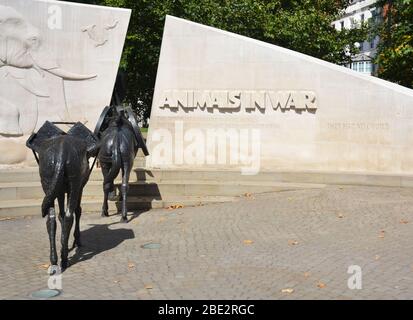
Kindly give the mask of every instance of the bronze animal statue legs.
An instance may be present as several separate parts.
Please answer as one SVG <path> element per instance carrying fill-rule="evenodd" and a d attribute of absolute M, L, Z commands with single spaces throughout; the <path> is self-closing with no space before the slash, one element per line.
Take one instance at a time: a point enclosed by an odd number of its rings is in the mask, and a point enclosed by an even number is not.
<path fill-rule="evenodd" d="M 61 240 L 62 244 L 61 255 L 61 266 L 62 270 L 67 269 L 68 259 L 68 254 L 69 250 L 68 243 L 71 229 L 74 221 L 74 217 L 76 212 L 80 212 L 79 207 L 81 196 L 81 184 L 77 181 L 70 181 L 69 185 L 68 200 L 68 206 L 62 220 L 62 231 Z M 75 227 L 75 234 L 77 234 L 77 239 L 80 240 L 80 232 L 78 222 L 80 215 L 76 217 L 77 223 L 77 231 Z M 76 241 L 76 235 L 75 237 L 75 243 Z"/>
<path fill-rule="evenodd" d="M 113 165 L 114 164 L 109 163 L 101 162 L 101 166 L 102 172 L 104 179 L 103 186 L 104 198 L 102 208 L 102 217 L 106 217 L 109 215 L 108 212 L 108 200 L 111 200 L 115 198 L 115 191 L 113 174 L 116 177 L 119 172 L 120 168 L 117 167 L 112 169 Z"/>
<path fill-rule="evenodd" d="M 78 205 L 75 211 L 75 224 L 74 237 L 73 248 L 76 247 L 81 247 L 80 232 L 80 220 L 82 212 L 82 209 L 80 204 L 82 196 L 83 195 L 80 195 Z"/>
<path fill-rule="evenodd" d="M 132 160 L 128 163 L 123 163 L 122 172 L 122 183 L 121 187 L 122 201 L 122 215 L 121 222 L 127 222 L 127 214 L 128 210 L 127 205 L 127 196 L 129 188 L 129 180 L 131 171 L 133 164 L 133 157 Z"/>
<path fill-rule="evenodd" d="M 57 265 L 58 258 L 56 248 L 56 229 L 57 227 L 55 210 L 54 207 L 51 207 L 47 216 L 47 219 L 46 224 L 49 237 L 50 245 L 50 262 L 52 266 Z"/>

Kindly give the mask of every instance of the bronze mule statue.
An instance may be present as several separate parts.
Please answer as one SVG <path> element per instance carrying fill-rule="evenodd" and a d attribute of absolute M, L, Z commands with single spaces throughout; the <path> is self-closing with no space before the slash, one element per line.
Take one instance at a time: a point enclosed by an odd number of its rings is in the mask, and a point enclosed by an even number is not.
<path fill-rule="evenodd" d="M 59 218 L 61 225 L 61 267 L 62 271 L 68 266 L 68 243 L 72 226 L 75 218 L 74 242 L 73 247 L 81 245 L 80 234 L 81 201 L 83 189 L 89 178 L 90 172 L 88 159 L 96 155 L 98 148 L 98 138 L 82 124 L 78 122 L 66 133 L 47 120 L 37 133 L 32 134 L 26 144 L 33 152 L 38 163 L 41 182 L 45 195 L 41 209 L 43 217 L 47 217 L 46 224 L 50 242 L 50 260 L 52 267 L 57 266 L 58 259 L 56 248 L 56 231 L 57 225 L 56 221 L 55 200 L 58 199 L 59 209 Z M 65 195 L 67 195 L 67 207 L 65 211 Z"/>
<path fill-rule="evenodd" d="M 108 216 L 108 199 L 113 197 L 115 190 L 114 180 L 121 170 L 122 176 L 122 181 L 120 189 L 122 205 L 121 206 L 121 222 L 127 222 L 127 198 L 130 174 L 133 167 L 134 160 L 139 149 L 141 147 L 145 155 L 149 155 L 148 151 L 133 113 L 130 107 L 117 106 L 111 106 L 105 108 L 99 120 L 94 133 L 100 138 L 100 149 L 98 155 L 99 161 L 104 179 L 103 185 L 104 199 L 102 209 L 102 216 Z"/>

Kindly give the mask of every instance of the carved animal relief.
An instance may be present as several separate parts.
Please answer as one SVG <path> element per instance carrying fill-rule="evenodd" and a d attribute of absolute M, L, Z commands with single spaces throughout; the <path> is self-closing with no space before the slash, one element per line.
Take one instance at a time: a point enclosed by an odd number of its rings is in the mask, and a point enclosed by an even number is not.
<path fill-rule="evenodd" d="M 88 37 L 91 39 L 95 46 L 96 47 L 102 46 L 106 44 L 109 40 L 108 37 L 109 31 L 116 28 L 119 22 L 118 20 L 112 19 L 111 21 L 107 23 L 103 26 L 99 26 L 95 24 L 83 27 L 81 31 L 87 33 Z"/>
<path fill-rule="evenodd" d="M 0 135 L 7 136 L 19 136 L 32 133 L 36 127 L 38 119 L 38 109 L 39 99 L 48 99 L 51 108 L 56 108 L 56 113 L 60 119 L 65 119 L 68 115 L 65 95 L 64 80 L 78 81 L 96 78 L 95 74 L 86 75 L 68 71 L 60 67 L 56 61 L 45 52 L 42 36 L 37 28 L 28 21 L 18 12 L 13 8 L 0 5 Z"/>

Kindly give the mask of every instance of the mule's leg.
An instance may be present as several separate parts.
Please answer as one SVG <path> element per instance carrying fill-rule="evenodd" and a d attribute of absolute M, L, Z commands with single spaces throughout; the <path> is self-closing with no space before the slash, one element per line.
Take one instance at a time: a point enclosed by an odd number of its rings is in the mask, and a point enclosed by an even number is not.
<path fill-rule="evenodd" d="M 68 264 L 68 257 L 69 249 L 68 244 L 70 235 L 70 231 L 72 227 L 74 218 L 74 214 L 78 206 L 80 193 L 80 183 L 70 183 L 70 190 L 68 194 L 68 205 L 65 214 L 63 218 L 62 229 L 61 241 L 62 245 L 61 254 L 61 267 L 62 271 L 66 269 Z"/>
<path fill-rule="evenodd" d="M 106 217 L 109 216 L 108 209 L 108 202 L 109 196 L 111 189 L 111 183 L 104 183 L 103 189 L 104 193 L 104 198 L 102 208 L 102 217 Z"/>
<path fill-rule="evenodd" d="M 73 213 L 74 212 L 70 210 L 70 205 L 66 210 L 63 220 L 62 227 L 62 231 L 61 240 L 62 244 L 61 255 L 61 267 L 62 271 L 66 269 L 68 264 L 68 253 L 69 251 L 68 244 L 70 233 L 70 231 L 72 227 L 74 218 Z"/>
<path fill-rule="evenodd" d="M 108 165 L 102 162 L 101 164 L 102 172 L 104 177 L 103 188 L 104 194 L 104 198 L 102 208 L 102 212 L 101 216 L 103 217 L 107 217 L 109 215 L 108 212 L 108 197 L 111 190 L 111 183 L 109 182 L 107 182 L 106 177 L 108 176 L 110 169 Z"/>
<path fill-rule="evenodd" d="M 50 262 L 52 266 L 56 266 L 57 264 L 58 258 L 56 248 L 56 240 L 55 242 L 56 236 L 56 229 L 57 225 L 56 220 L 56 216 L 54 207 L 51 207 L 47 216 L 47 219 L 46 224 L 49 237 L 50 245 Z"/>
<path fill-rule="evenodd" d="M 62 194 L 58 196 L 59 214 L 59 220 L 62 225 L 62 223 L 65 211 L 65 204 L 64 206 L 65 195 L 63 192 Z"/>
<path fill-rule="evenodd" d="M 121 222 L 127 222 L 127 211 L 128 213 L 127 204 L 127 195 L 129 188 L 129 180 L 132 167 L 133 163 L 133 158 L 132 160 L 132 164 L 128 163 L 124 163 L 122 170 L 122 183 L 121 187 L 122 199 L 122 215 Z"/>
<path fill-rule="evenodd" d="M 73 247 L 81 247 L 80 232 L 80 221 L 82 210 L 81 205 L 80 201 L 81 202 L 82 195 L 80 195 L 78 205 L 75 211 L 75 221 L 74 240 Z"/>

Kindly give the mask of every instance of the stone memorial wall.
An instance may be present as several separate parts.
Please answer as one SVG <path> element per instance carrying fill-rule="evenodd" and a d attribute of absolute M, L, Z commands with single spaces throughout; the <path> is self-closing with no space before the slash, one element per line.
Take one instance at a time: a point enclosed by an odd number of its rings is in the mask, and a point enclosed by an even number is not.
<path fill-rule="evenodd" d="M 253 174 L 259 171 L 278 170 L 303 171 L 319 170 L 326 171 L 413 174 L 413 90 L 296 52 L 252 39 L 174 17 L 168 16 L 166 20 L 148 134 L 148 144 L 151 155 L 147 160 L 147 166 L 154 168 L 183 168 L 240 169 L 246 174 Z"/>

